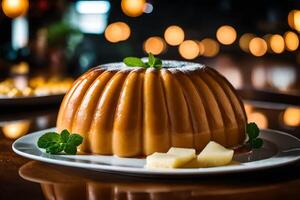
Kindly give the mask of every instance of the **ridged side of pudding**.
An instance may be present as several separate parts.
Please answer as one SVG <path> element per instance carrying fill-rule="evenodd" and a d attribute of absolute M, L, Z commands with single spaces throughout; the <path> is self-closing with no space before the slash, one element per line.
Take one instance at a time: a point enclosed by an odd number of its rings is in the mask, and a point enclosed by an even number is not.
<path fill-rule="evenodd" d="M 171 147 L 179 147 L 194 148 L 198 151 L 202 150 L 209 141 L 214 141 L 226 147 L 235 147 L 243 144 L 245 139 L 245 128 L 247 120 L 243 105 L 234 88 L 223 76 L 213 69 L 196 63 L 173 61 L 163 61 L 163 69 L 128 67 L 121 63 L 111 63 L 91 69 L 79 78 L 65 96 L 60 108 L 57 123 L 58 132 L 66 128 L 73 133 L 81 134 L 84 138 L 83 144 L 79 147 L 81 152 L 108 155 L 116 155 L 122 157 L 133 157 L 149 155 L 155 152 L 165 152 Z"/>

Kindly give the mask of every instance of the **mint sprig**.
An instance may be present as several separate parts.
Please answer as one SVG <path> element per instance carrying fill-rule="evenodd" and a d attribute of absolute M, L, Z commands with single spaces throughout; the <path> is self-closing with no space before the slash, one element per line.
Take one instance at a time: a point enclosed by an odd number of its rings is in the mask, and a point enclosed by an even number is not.
<path fill-rule="evenodd" d="M 260 132 L 258 126 L 257 127 L 256 123 L 252 122 L 250 123 L 248 123 L 246 127 L 246 132 L 248 136 L 249 139 L 248 139 L 247 143 L 250 147 L 251 148 L 255 149 L 260 148 L 263 146 L 263 141 L 262 139 L 258 137 Z"/>
<path fill-rule="evenodd" d="M 142 59 L 135 57 L 127 57 L 123 59 L 123 61 L 127 66 L 132 67 L 142 67 L 147 68 L 152 67 L 157 69 L 161 69 L 162 67 L 162 62 L 159 58 L 155 57 L 152 53 L 149 53 L 148 56 L 148 62 L 143 62 Z"/>
<path fill-rule="evenodd" d="M 140 58 L 134 57 L 126 57 L 123 61 L 127 66 L 136 67 L 148 67 L 145 65 L 147 64 L 143 62 Z"/>
<path fill-rule="evenodd" d="M 55 154 L 57 154 L 63 151 L 67 154 L 74 155 L 77 153 L 77 146 L 79 146 L 83 141 L 83 137 L 78 134 L 70 134 L 68 130 L 64 130 L 59 134 L 55 132 L 50 132 L 46 133 L 39 138 L 37 143 L 38 147 L 46 150 L 46 153 Z"/>

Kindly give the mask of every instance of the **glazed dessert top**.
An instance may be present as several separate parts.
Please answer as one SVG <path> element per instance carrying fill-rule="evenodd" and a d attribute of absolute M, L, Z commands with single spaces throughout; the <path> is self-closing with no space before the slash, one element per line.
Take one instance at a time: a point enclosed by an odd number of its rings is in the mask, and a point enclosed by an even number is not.
<path fill-rule="evenodd" d="M 205 66 L 201 64 L 197 63 L 181 61 L 171 60 L 163 60 L 162 63 L 162 70 L 165 69 L 166 69 L 172 72 L 173 71 L 179 71 L 186 72 L 193 71 L 205 68 Z M 130 67 L 125 64 L 126 63 L 121 62 L 118 62 L 114 63 L 110 63 L 98 66 L 97 68 L 100 68 L 105 69 L 109 71 L 129 71 L 140 70 L 144 70 L 147 68 L 141 67 Z M 157 70 L 154 68 L 150 67 L 146 69 L 148 70 Z M 143 60 L 146 60 L 148 58 L 143 58 Z"/>

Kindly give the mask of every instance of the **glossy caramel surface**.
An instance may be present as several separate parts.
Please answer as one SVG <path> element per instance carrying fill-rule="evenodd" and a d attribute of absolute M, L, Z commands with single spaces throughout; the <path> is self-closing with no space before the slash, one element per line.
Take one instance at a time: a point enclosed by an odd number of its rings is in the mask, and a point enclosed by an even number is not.
<path fill-rule="evenodd" d="M 72 132 L 81 134 L 84 138 L 84 142 L 80 147 L 81 151 L 87 153 L 115 155 L 123 157 L 132 157 L 150 154 L 154 152 L 165 152 L 171 147 L 183 147 L 194 148 L 198 151 L 202 150 L 209 141 L 213 140 L 227 147 L 234 147 L 243 144 L 245 136 L 246 115 L 242 104 L 234 89 L 226 79 L 213 69 L 194 63 L 166 61 L 167 67 L 160 70 L 139 68 L 126 68 L 120 63 L 109 64 L 95 68 L 86 73 L 79 78 L 65 97 L 61 105 L 57 121 L 58 130 L 67 129 Z"/>

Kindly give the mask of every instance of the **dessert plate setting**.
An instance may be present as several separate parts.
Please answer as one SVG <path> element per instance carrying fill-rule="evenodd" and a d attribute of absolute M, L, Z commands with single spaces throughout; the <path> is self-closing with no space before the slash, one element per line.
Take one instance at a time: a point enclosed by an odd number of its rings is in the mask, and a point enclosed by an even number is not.
<path fill-rule="evenodd" d="M 46 154 L 43 150 L 38 148 L 37 143 L 38 138 L 47 132 L 54 131 L 57 129 L 53 128 L 32 133 L 24 136 L 15 141 L 12 147 L 15 153 L 30 159 L 36 160 L 49 163 L 92 170 L 101 171 L 112 173 L 149 177 L 166 176 L 194 176 L 236 173 L 258 170 L 286 165 L 300 160 L 300 140 L 293 136 L 283 132 L 266 129 L 262 129 L 260 132 L 260 138 L 264 139 L 264 144 L 262 148 L 244 152 L 236 152 L 233 159 L 235 163 L 231 165 L 207 168 L 192 168 L 170 169 L 148 169 L 144 167 L 146 163 L 146 159 L 142 158 L 123 158 L 115 156 L 93 155 L 63 155 L 65 154 L 56 155 Z"/>

